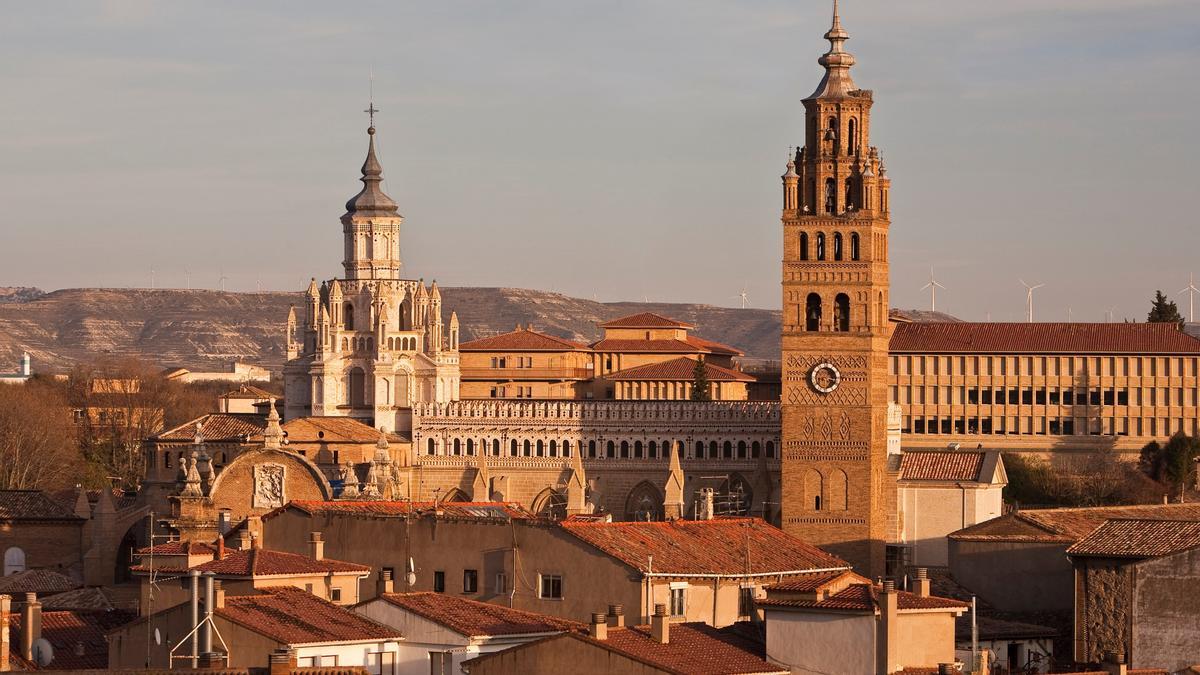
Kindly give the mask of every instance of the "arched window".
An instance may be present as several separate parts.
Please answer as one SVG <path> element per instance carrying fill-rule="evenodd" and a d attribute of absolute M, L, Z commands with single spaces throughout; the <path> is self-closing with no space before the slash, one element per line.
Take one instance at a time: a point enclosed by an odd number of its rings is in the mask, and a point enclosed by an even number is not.
<path fill-rule="evenodd" d="M 766 444 L 766 449 L 767 457 L 771 458 L 775 457 L 775 445 L 773 441 L 768 441 Z"/>
<path fill-rule="evenodd" d="M 642 441 L 635 441 L 634 448 L 634 458 L 643 458 L 644 451 L 644 447 Z"/>
<path fill-rule="evenodd" d="M 850 258 L 852 261 L 856 261 L 860 260 L 860 238 L 858 233 L 852 233 L 850 237 Z"/>
<path fill-rule="evenodd" d="M 622 441 L 620 447 L 620 458 L 629 458 L 629 450 L 630 450 L 628 441 Z"/>
<path fill-rule="evenodd" d="M 545 456 L 545 448 L 544 443 L 541 439 L 536 442 L 536 456 L 540 457 Z"/>
<path fill-rule="evenodd" d="M 799 239 L 799 259 L 806 262 L 809 258 L 809 238 L 807 233 L 801 233 Z"/>
<path fill-rule="evenodd" d="M 24 551 L 20 548 L 15 546 L 7 549 L 4 554 L 3 565 L 3 570 L 4 576 L 9 576 L 26 570 L 26 556 Z"/>
<path fill-rule="evenodd" d="M 349 403 L 351 407 L 361 407 L 365 405 L 365 396 L 366 390 L 365 373 L 363 369 L 356 367 L 351 370 L 349 376 Z"/>
<path fill-rule="evenodd" d="M 606 448 L 606 457 L 611 458 L 615 458 L 615 445 L 614 441 L 608 441 Z"/>
<path fill-rule="evenodd" d="M 435 439 L 429 438 L 427 441 L 427 455 L 434 455 L 436 452 L 436 446 Z"/>
<path fill-rule="evenodd" d="M 816 239 L 816 259 L 820 261 L 824 261 L 826 252 L 825 249 L 826 239 L 824 233 L 818 233 Z"/>
<path fill-rule="evenodd" d="M 510 443 L 510 456 L 518 456 L 519 452 L 518 447 L 518 441 L 514 438 Z"/>
<path fill-rule="evenodd" d="M 459 438 L 454 438 L 452 444 L 452 454 L 457 456 L 461 454 L 461 442 Z"/>
<path fill-rule="evenodd" d="M 562 457 L 571 457 L 571 441 L 564 440 L 562 443 Z"/>
<path fill-rule="evenodd" d="M 499 456 L 501 451 L 500 442 L 497 438 L 492 441 L 492 454 L 495 456 Z"/>
<path fill-rule="evenodd" d="M 828 503 L 826 507 L 828 510 L 841 511 L 847 510 L 848 506 L 848 478 L 846 473 L 839 469 L 834 469 L 829 478 L 828 495 Z"/>
<path fill-rule="evenodd" d="M 819 331 L 822 319 L 822 300 L 819 294 L 815 293 L 810 293 L 807 297 L 805 312 L 805 323 L 807 331 Z"/>
<path fill-rule="evenodd" d="M 525 440 L 523 444 L 523 455 L 527 457 L 531 455 L 532 445 L 530 440 Z"/>
<path fill-rule="evenodd" d="M 551 440 L 549 443 L 549 457 L 557 457 L 558 455 L 557 441 Z"/>
<path fill-rule="evenodd" d="M 842 293 L 837 295 L 835 299 L 834 320 L 834 327 L 837 332 L 849 332 L 850 328 L 850 301 L 848 295 Z"/>
<path fill-rule="evenodd" d="M 163 468 L 168 469 L 172 467 L 171 456 L 170 450 L 163 453 Z"/>
<path fill-rule="evenodd" d="M 658 450 L 656 441 L 650 441 L 648 448 L 648 457 L 654 459 L 652 458 L 657 458 L 658 454 L 657 450 Z M 665 448 L 665 442 L 664 445 Z"/>
<path fill-rule="evenodd" d="M 816 469 L 809 469 L 805 472 L 804 479 L 804 488 L 805 502 L 808 508 L 815 511 L 822 511 L 823 487 L 823 477 Z"/>
<path fill-rule="evenodd" d="M 723 445 L 723 458 L 730 459 L 732 458 L 733 450 L 732 441 L 725 441 Z"/>
<path fill-rule="evenodd" d="M 346 330 L 354 330 L 354 306 L 348 302 L 344 304 L 343 311 L 343 325 Z"/>
<path fill-rule="evenodd" d="M 839 261 L 843 260 L 843 237 L 841 233 L 835 233 L 833 238 L 834 258 L 835 261 Z"/>
<path fill-rule="evenodd" d="M 747 458 L 747 445 L 745 441 L 738 441 L 737 452 L 737 458 Z"/>
<path fill-rule="evenodd" d="M 367 351 L 372 352 L 374 351 L 374 341 L 373 337 L 367 337 L 366 342 L 366 347 Z"/>
<path fill-rule="evenodd" d="M 836 182 L 834 178 L 831 177 L 826 179 L 825 190 L 825 212 L 834 214 L 836 206 Z"/>
<path fill-rule="evenodd" d="M 838 122 L 835 116 L 828 119 L 828 124 L 826 134 L 826 140 L 831 141 L 834 155 L 839 154 L 840 145 L 838 141 Z"/>
<path fill-rule="evenodd" d="M 853 179 L 848 177 L 845 181 L 845 187 L 844 206 L 846 210 L 850 210 L 856 202 Z"/>
<path fill-rule="evenodd" d="M 856 119 L 852 118 L 848 121 L 847 153 L 852 155 L 857 154 L 858 148 Z"/>
<path fill-rule="evenodd" d="M 761 445 L 759 441 L 754 441 L 751 446 L 751 458 L 759 458 L 761 455 Z"/>
<path fill-rule="evenodd" d="M 719 454 L 718 443 L 715 441 L 710 441 L 709 446 L 709 453 L 708 458 L 713 459 L 718 458 Z"/>
<path fill-rule="evenodd" d="M 596 452 L 597 448 L 596 445 L 596 441 L 588 441 L 588 457 L 592 458 L 596 457 Z"/>

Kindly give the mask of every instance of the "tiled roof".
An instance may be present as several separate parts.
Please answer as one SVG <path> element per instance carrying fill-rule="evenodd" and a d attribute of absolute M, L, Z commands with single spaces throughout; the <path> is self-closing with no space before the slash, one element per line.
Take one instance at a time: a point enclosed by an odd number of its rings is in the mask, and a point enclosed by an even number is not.
<path fill-rule="evenodd" d="M 823 600 L 791 598 L 768 598 L 756 600 L 757 604 L 764 607 L 797 608 L 824 610 L 849 611 L 867 611 L 874 612 L 879 605 L 880 587 L 864 583 L 850 585 L 843 590 Z M 897 591 L 897 603 L 900 610 L 968 609 L 970 604 L 961 601 L 933 596 L 922 596 L 906 591 Z"/>
<path fill-rule="evenodd" d="M 696 336 L 688 336 L 687 341 L 692 344 L 715 353 L 739 356 L 745 353 L 741 350 L 725 344 L 709 340 Z"/>
<path fill-rule="evenodd" d="M 346 608 L 333 604 L 305 591 L 292 587 L 262 588 L 258 595 L 226 596 L 225 607 L 215 610 L 216 615 L 281 643 L 293 645 L 371 640 L 397 639 L 402 637 L 398 630 L 373 621 Z"/>
<path fill-rule="evenodd" d="M 367 573 L 372 568 L 361 564 L 329 559 L 318 560 L 307 556 L 274 550 L 253 548 L 245 551 L 227 551 L 223 558 L 209 561 L 192 568 L 204 572 L 210 571 L 222 576 L 254 577 L 280 575 L 341 573 Z"/>
<path fill-rule="evenodd" d="M 42 491 L 34 490 L 0 490 L 0 521 L 77 520 L 82 520 L 71 511 Z"/>
<path fill-rule="evenodd" d="M 243 399 L 264 400 L 274 398 L 280 398 L 280 395 L 273 393 L 252 385 L 246 384 L 242 384 L 239 388 L 223 394 L 220 398 L 233 399 Z"/>
<path fill-rule="evenodd" d="M 814 592 L 829 583 L 840 579 L 847 574 L 854 574 L 843 570 L 801 575 L 772 585 L 770 589 L 780 591 L 802 593 Z"/>
<path fill-rule="evenodd" d="M 266 416 L 252 413 L 211 413 L 160 433 L 152 439 L 160 441 L 191 441 L 195 438 L 197 421 L 201 424 L 201 432 L 206 442 L 241 442 L 244 436 L 253 441 L 261 441 L 266 425 Z"/>
<path fill-rule="evenodd" d="M 741 355 L 743 352 L 733 347 L 695 337 L 690 337 L 686 340 L 666 339 L 602 339 L 589 345 L 592 350 L 598 352 L 657 353 L 716 353 L 730 355 Z"/>
<path fill-rule="evenodd" d="M 54 657 L 46 670 L 59 670 L 104 669 L 108 667 L 108 644 L 105 638 L 105 631 L 128 622 L 135 617 L 132 613 L 116 610 L 104 612 L 42 611 L 42 636 L 52 645 Z M 10 615 L 10 626 L 14 635 L 20 631 L 22 617 L 17 613 Z M 83 655 L 75 653 L 80 642 L 83 646 Z"/>
<path fill-rule="evenodd" d="M 686 357 L 680 357 L 672 360 L 644 365 L 608 374 L 605 378 L 613 380 L 664 380 L 687 381 L 693 380 L 696 360 Z M 705 362 L 704 366 L 707 378 L 711 381 L 755 381 L 755 378 L 744 373 L 715 365 Z"/>
<path fill-rule="evenodd" d="M 380 431 L 356 419 L 345 417 L 310 416 L 292 419 L 281 426 L 289 442 L 374 443 L 379 441 Z M 390 442 L 401 442 L 408 440 L 394 434 L 387 435 Z"/>
<path fill-rule="evenodd" d="M 674 673 L 686 673 L 690 675 L 710 675 L 786 673 L 787 669 L 764 661 L 764 646 L 728 631 L 717 629 L 700 622 L 672 624 L 669 629 L 669 642 L 663 645 L 654 639 L 648 626 L 608 629 L 606 641 L 588 640 L 593 643 L 624 654 L 638 661 Z"/>
<path fill-rule="evenodd" d="M 1097 354 L 1200 354 L 1200 340 L 1178 329 L 1178 325 L 1159 323 L 975 323 L 960 322 L 956 323 L 897 323 L 890 342 L 890 349 L 892 353 Z"/>
<path fill-rule="evenodd" d="M 958 481 L 978 481 L 986 453 L 982 452 L 924 451 L 905 451 L 902 455 L 900 466 L 901 480 Z"/>
<path fill-rule="evenodd" d="M 171 541 L 150 547 L 146 547 L 136 550 L 137 555 L 189 555 L 216 554 L 216 549 L 211 545 L 203 542 L 185 541 Z"/>
<path fill-rule="evenodd" d="M 556 632 L 580 628 L 581 624 L 560 618 L 514 609 L 494 604 L 474 601 L 441 593 L 418 592 L 414 593 L 392 593 L 379 596 L 382 600 L 439 624 L 467 637 L 512 635 Z"/>
<path fill-rule="evenodd" d="M 35 593 L 40 595 L 59 593 L 78 588 L 80 585 L 70 578 L 53 570 L 43 569 L 31 569 L 7 576 L 0 577 L 0 594 Z"/>
<path fill-rule="evenodd" d="M 111 610 L 116 608 L 112 598 L 101 588 L 90 587 L 71 590 L 53 595 L 40 600 L 44 611 L 58 610 L 93 611 Z"/>
<path fill-rule="evenodd" d="M 1200 521 L 1147 520 L 1143 519 L 1110 519 L 1090 534 L 1067 549 L 1068 555 L 1131 558 L 1142 558 L 1166 555 L 1193 548 L 1200 547 Z"/>
<path fill-rule="evenodd" d="M 704 521 L 626 522 L 603 523 L 595 522 L 563 521 L 558 526 L 581 540 L 636 569 L 649 573 L 648 557 L 653 556 L 653 573 L 684 575 L 701 574 L 767 574 L 850 567 L 848 563 L 756 518 L 724 518 Z"/>
<path fill-rule="evenodd" d="M 961 541 L 1001 541 L 1074 543 L 1087 536 L 1107 520 L 1114 518 L 1132 518 L 1152 520 L 1177 520 L 1200 521 L 1200 504 L 1152 504 L 1127 506 L 1019 510 L 951 533 L 948 537 Z"/>
<path fill-rule="evenodd" d="M 694 328 L 694 325 L 683 322 L 650 312 L 645 312 L 615 319 L 599 324 L 600 328 Z"/>
<path fill-rule="evenodd" d="M 587 350 L 587 345 L 527 329 L 522 329 L 504 334 L 482 338 L 459 344 L 459 351 L 492 351 L 501 350 L 524 351 L 554 351 Z"/>
<path fill-rule="evenodd" d="M 401 517 L 411 514 L 431 516 L 434 512 L 434 502 L 382 501 L 369 500 L 359 501 L 340 500 L 334 501 L 316 501 L 294 500 L 272 513 L 264 515 L 264 519 L 289 508 L 295 508 L 311 514 L 340 514 L 391 517 Z M 538 517 L 517 503 L 497 502 L 440 502 L 439 509 L 443 518 L 485 520 L 535 519 Z"/>

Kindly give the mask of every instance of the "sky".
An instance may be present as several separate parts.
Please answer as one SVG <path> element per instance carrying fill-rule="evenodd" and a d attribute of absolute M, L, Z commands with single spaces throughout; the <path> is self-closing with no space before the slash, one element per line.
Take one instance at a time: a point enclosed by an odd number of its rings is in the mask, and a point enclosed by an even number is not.
<path fill-rule="evenodd" d="M 438 2 L 109 2 L 0 3 L 0 287 L 172 287 L 301 290 L 309 279 L 339 275 L 343 205 L 359 188 L 372 75 L 386 191 L 401 205 L 406 276 L 449 285 L 539 288 L 604 301 L 697 302 L 738 307 L 743 288 L 753 308 L 780 306 L 781 186 L 787 149 L 802 137 L 804 99 L 819 83 L 830 7 L 820 0 L 445 0 Z M 1020 280 L 1046 285 L 1035 294 L 1037 320 L 1144 319 L 1155 288 L 1175 296 L 1200 269 L 1196 160 L 1200 146 L 1200 3 L 1190 0 L 843 0 L 857 85 L 876 91 L 871 143 L 881 148 L 892 178 L 892 296 L 895 307 L 927 308 L 930 266 L 943 286 L 937 308 L 967 319 L 1024 320 L 1026 295 Z"/>

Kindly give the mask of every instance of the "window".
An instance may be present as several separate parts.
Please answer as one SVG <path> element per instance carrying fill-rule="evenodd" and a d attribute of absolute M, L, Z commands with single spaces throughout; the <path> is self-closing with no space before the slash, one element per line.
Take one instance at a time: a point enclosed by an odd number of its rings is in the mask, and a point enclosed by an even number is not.
<path fill-rule="evenodd" d="M 339 588 L 332 588 L 330 591 L 330 601 L 336 603 L 342 601 L 342 590 Z"/>
<path fill-rule="evenodd" d="M 687 583 L 672 582 L 670 589 L 670 615 L 674 617 L 681 617 L 685 616 L 686 606 L 686 597 Z"/>
<path fill-rule="evenodd" d="M 26 571 L 26 556 L 24 551 L 18 547 L 10 547 L 5 551 L 3 561 L 3 574 L 6 576 Z"/>
<path fill-rule="evenodd" d="M 508 592 L 507 581 L 507 577 L 505 572 L 497 572 L 494 578 L 493 592 L 496 594 L 504 594 Z"/>
<path fill-rule="evenodd" d="M 466 569 L 463 574 L 463 593 L 474 593 L 478 592 L 478 571 L 473 569 Z"/>
<path fill-rule="evenodd" d="M 818 233 L 816 239 L 816 259 L 820 261 L 825 260 L 825 247 L 826 241 L 824 233 Z"/>
<path fill-rule="evenodd" d="M 860 260 L 860 238 L 858 233 L 852 233 L 850 239 L 850 256 L 851 260 L 856 261 Z"/>
<path fill-rule="evenodd" d="M 805 315 L 805 323 L 807 331 L 819 331 L 822 317 L 822 300 L 820 295 L 816 293 L 810 293 L 807 297 Z"/>
<path fill-rule="evenodd" d="M 835 297 L 834 316 L 834 329 L 839 332 L 849 332 L 850 328 L 850 301 L 848 295 L 841 293 Z"/>
<path fill-rule="evenodd" d="M 801 233 L 799 239 L 799 259 L 806 262 L 809 258 L 809 254 L 808 250 L 809 246 L 809 239 L 807 233 Z"/>
<path fill-rule="evenodd" d="M 555 574 L 540 574 L 539 593 L 539 597 L 543 599 L 562 599 L 562 580 L 561 575 Z"/>
<path fill-rule="evenodd" d="M 305 591 L 309 593 L 313 593 L 313 584 L 309 583 L 305 583 Z"/>
<path fill-rule="evenodd" d="M 841 233 L 835 233 L 833 238 L 834 258 L 835 261 L 839 261 L 843 260 L 843 237 Z"/>
<path fill-rule="evenodd" d="M 445 593 L 445 572 L 440 570 L 434 572 L 433 588 L 434 592 L 441 593 Z"/>

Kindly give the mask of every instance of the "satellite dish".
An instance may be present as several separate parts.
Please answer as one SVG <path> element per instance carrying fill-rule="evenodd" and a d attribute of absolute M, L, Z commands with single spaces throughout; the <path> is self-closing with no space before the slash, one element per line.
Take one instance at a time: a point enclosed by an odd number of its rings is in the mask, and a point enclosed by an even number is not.
<path fill-rule="evenodd" d="M 156 645 L 162 645 L 161 633 L 159 629 L 155 627 L 154 634 L 154 640 Z"/>
<path fill-rule="evenodd" d="M 33 661 L 40 667 L 46 667 L 54 660 L 53 648 L 49 641 L 44 638 L 40 638 L 32 644 L 32 653 Z"/>

